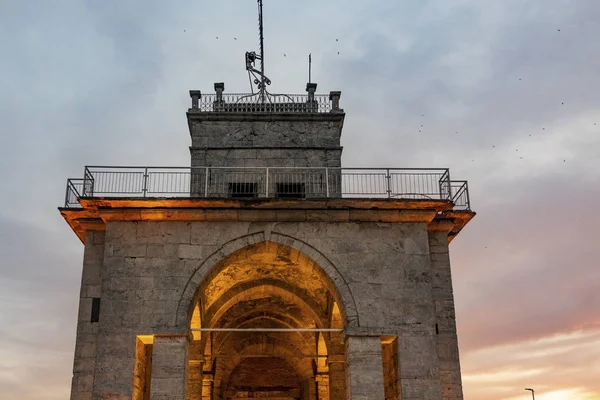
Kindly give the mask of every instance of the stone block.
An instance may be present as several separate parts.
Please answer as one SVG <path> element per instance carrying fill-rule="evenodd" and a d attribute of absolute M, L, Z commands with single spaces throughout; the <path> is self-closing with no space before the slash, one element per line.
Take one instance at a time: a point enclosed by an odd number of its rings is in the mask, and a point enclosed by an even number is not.
<path fill-rule="evenodd" d="M 110 257 L 142 257 L 146 256 L 146 252 L 147 246 L 142 244 L 130 244 L 132 245 L 124 244 L 107 244 L 105 256 Z"/>
<path fill-rule="evenodd" d="M 145 221 L 138 223 L 137 236 L 138 243 L 149 244 L 177 244 L 190 243 L 191 231 L 191 222 L 171 221 L 165 221 L 155 222 Z"/>

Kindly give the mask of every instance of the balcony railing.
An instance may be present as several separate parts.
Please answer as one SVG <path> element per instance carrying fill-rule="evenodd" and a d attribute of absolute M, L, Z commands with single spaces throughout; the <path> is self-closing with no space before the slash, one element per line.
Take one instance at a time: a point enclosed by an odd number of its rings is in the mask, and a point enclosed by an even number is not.
<path fill-rule="evenodd" d="M 79 207 L 78 198 L 105 197 L 148 198 L 159 197 L 228 198 L 250 199 L 255 198 L 285 198 L 302 199 L 347 198 L 436 200 L 451 200 L 455 210 L 470 210 L 467 181 L 450 181 L 449 169 L 417 169 L 323 168 L 261 168 L 207 167 L 196 168 L 184 167 L 97 167 L 89 166 L 85 168 L 83 179 L 68 179 L 64 207 Z"/>
<path fill-rule="evenodd" d="M 342 92 L 332 92 L 328 95 L 311 93 L 307 94 L 285 94 L 257 93 L 244 94 L 242 93 L 224 93 L 220 91 L 216 93 L 208 94 L 203 94 L 199 91 L 190 91 L 192 102 L 191 112 L 247 113 L 290 113 L 294 114 L 299 113 L 327 113 L 344 112 L 339 106 L 339 100 Z"/>

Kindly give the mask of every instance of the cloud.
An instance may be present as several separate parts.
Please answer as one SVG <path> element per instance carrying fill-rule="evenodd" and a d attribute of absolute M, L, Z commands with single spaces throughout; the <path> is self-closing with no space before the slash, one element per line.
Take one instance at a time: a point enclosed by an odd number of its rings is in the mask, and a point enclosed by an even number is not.
<path fill-rule="evenodd" d="M 77 314 L 82 253 L 73 234 L 69 235 L 69 242 L 64 236 L 29 225 L 25 225 L 1 216 L 0 221 L 0 253 L 2 257 L 0 264 L 0 367 L 0 385 L 5 399 L 40 399 L 65 398 L 69 393 Z M 31 385 L 32 379 L 37 384 Z"/>
<path fill-rule="evenodd" d="M 526 380 L 548 393 L 546 399 L 590 397 L 600 390 L 592 379 L 599 371 L 590 358 L 597 343 L 599 301 L 594 288 L 600 278 L 595 257 L 594 227 L 600 222 L 594 211 L 600 195 L 597 187 L 600 140 L 598 59 L 600 27 L 595 19 L 600 7 L 594 0 L 550 0 L 486 2 L 470 0 L 387 1 L 369 2 L 333 0 L 326 2 L 285 0 L 265 5 L 266 61 L 274 92 L 303 92 L 307 77 L 307 55 L 313 53 L 313 76 L 321 92 L 340 89 L 347 117 L 342 138 L 345 166 L 450 167 L 453 179 L 468 179 L 477 216 L 451 245 L 466 398 L 505 399 L 517 396 Z M 0 385 L 8 398 L 64 398 L 69 391 L 82 247 L 55 209 L 63 199 L 65 179 L 81 174 L 84 164 L 187 165 L 189 140 L 185 115 L 189 102 L 188 89 L 212 92 L 212 82 L 224 81 L 229 93 L 249 90 L 242 53 L 258 49 L 255 1 L 149 2 L 57 2 L 50 5 L 15 2 L 0 5 L 0 36 L 4 37 L 0 65 L 0 90 L 7 94 L 0 99 L 0 179 L 4 195 L 0 199 L 0 308 Z M 577 365 L 593 365 L 588 372 Z M 40 385 L 29 385 L 33 376 Z"/>
<path fill-rule="evenodd" d="M 559 334 L 508 345 L 495 346 L 471 352 L 463 357 L 463 377 L 466 398 L 507 399 L 516 399 L 523 398 L 523 388 L 532 386 L 536 391 L 536 397 L 543 400 L 560 399 L 596 399 L 600 386 L 596 378 L 600 372 L 600 329 L 588 331 L 577 331 L 567 334 Z"/>

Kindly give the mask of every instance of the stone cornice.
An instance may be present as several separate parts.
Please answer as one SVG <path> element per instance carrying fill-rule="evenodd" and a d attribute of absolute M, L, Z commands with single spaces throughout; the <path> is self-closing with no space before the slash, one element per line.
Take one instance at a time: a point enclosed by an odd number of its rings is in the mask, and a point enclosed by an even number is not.
<path fill-rule="evenodd" d="M 80 198 L 81 208 L 60 208 L 61 214 L 83 243 L 86 230 L 97 231 L 104 230 L 108 221 L 189 221 L 240 222 L 329 222 L 333 223 L 350 222 L 407 223 L 426 223 L 430 231 L 447 231 L 450 242 L 475 215 L 474 211 L 452 211 L 453 204 L 448 201 L 419 200 L 357 199 L 290 200 L 272 199 L 239 200 L 231 199 L 155 198 L 149 199 L 131 198 Z"/>
<path fill-rule="evenodd" d="M 345 112 L 315 113 L 256 113 L 248 112 L 232 113 L 216 112 L 194 111 L 191 109 L 186 113 L 188 122 L 193 121 L 247 121 L 251 122 L 258 121 L 300 121 L 304 122 L 309 121 L 325 121 L 342 122 L 345 118 Z"/>

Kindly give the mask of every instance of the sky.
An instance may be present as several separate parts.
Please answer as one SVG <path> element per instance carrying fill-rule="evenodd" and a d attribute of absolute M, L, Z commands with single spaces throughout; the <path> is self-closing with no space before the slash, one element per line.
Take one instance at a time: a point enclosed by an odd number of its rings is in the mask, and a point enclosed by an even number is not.
<path fill-rule="evenodd" d="M 449 167 L 453 179 L 468 179 L 473 209 L 479 214 L 450 245 L 465 399 L 512 400 L 531 398 L 525 387 L 534 387 L 537 400 L 600 400 L 600 269 L 596 252 L 600 219 L 595 209 L 600 202 L 600 4 L 597 0 L 302 0 L 265 0 L 266 69 L 274 92 L 303 93 L 307 79 L 307 55 L 312 52 L 314 80 L 320 93 L 342 90 L 341 105 L 347 113 L 342 139 L 345 167 Z M 213 82 L 225 82 L 226 92 L 249 92 L 243 52 L 258 49 L 255 0 L 175 0 L 31 1 L 0 0 L 0 204 L 0 397 L 5 400 L 65 399 L 69 395 L 83 246 L 56 210 L 64 200 L 66 178 L 82 176 L 84 165 L 189 165 L 189 136 L 185 117 L 191 88 L 213 93 Z"/>

